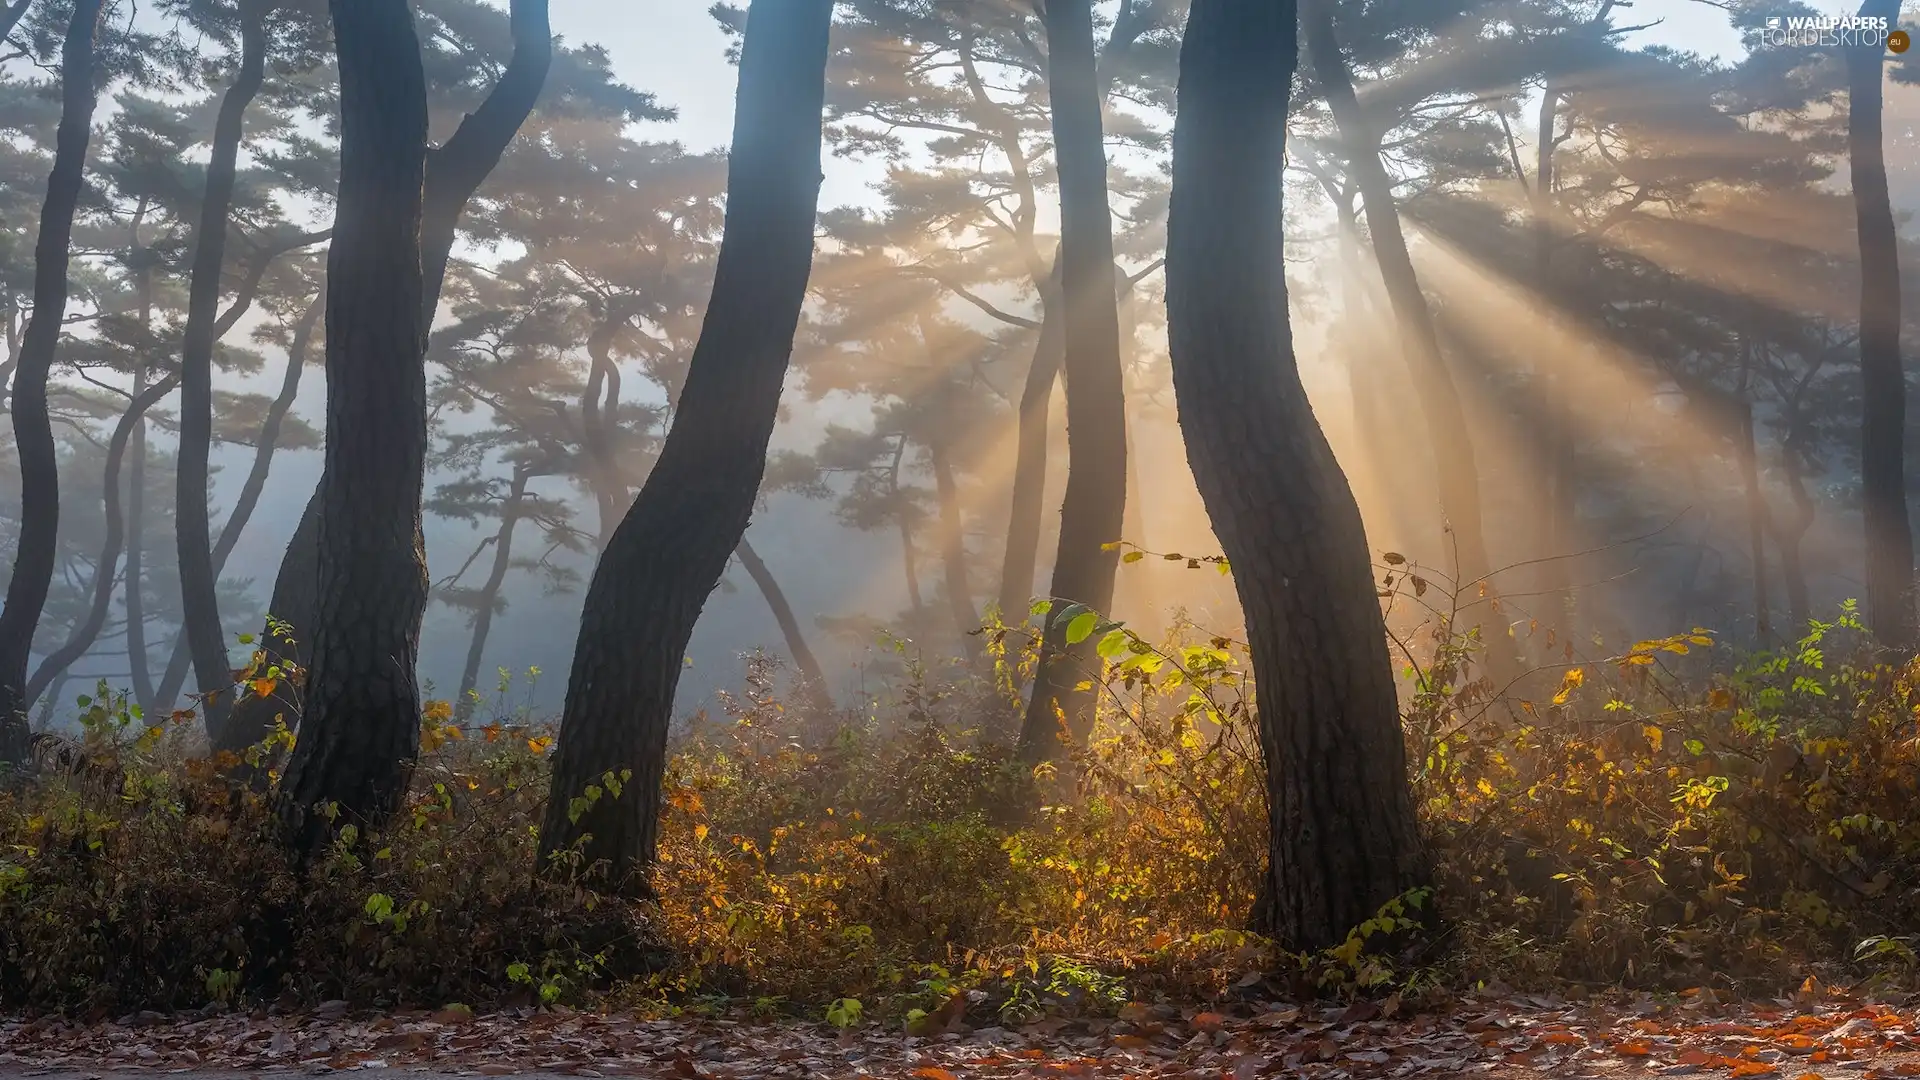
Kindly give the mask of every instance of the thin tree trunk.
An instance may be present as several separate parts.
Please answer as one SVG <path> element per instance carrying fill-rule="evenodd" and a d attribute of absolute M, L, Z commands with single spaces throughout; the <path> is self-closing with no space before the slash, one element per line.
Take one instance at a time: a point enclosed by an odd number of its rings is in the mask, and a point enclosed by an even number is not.
<path fill-rule="evenodd" d="M 1548 452 L 1542 455 L 1538 487 L 1533 500 L 1537 534 L 1535 557 L 1540 557 L 1536 585 L 1554 626 L 1564 638 L 1573 636 L 1569 562 L 1566 557 L 1576 549 L 1574 514 L 1572 432 L 1550 423 L 1544 430 L 1550 439 Z M 1553 237 L 1553 193 L 1556 182 L 1554 159 L 1560 91 L 1550 83 L 1543 91 L 1536 128 L 1536 161 L 1534 182 L 1530 190 L 1536 288 L 1551 296 Z M 1553 408 L 1565 400 L 1563 360 L 1544 349 L 1534 353 L 1535 373 L 1542 391 L 1534 409 Z"/>
<path fill-rule="evenodd" d="M 581 400 L 583 438 L 588 470 L 588 485 L 595 498 L 599 516 L 598 549 L 604 550 L 626 507 L 630 490 L 619 472 L 614 440 L 617 431 L 621 376 L 618 366 L 611 357 L 612 339 L 620 324 L 610 317 L 597 326 L 589 338 L 587 346 L 592 365 Z"/>
<path fill-rule="evenodd" d="M 470 644 L 456 698 L 457 715 L 463 720 L 471 715 L 475 701 L 474 693 L 501 588 L 510 569 L 513 538 L 520 516 L 520 506 L 526 497 L 529 475 L 524 469 L 515 469 L 494 543 L 494 560 L 488 576 L 478 595 Z"/>
<path fill-rule="evenodd" d="M 212 370 L 229 219 L 246 111 L 263 84 L 267 44 L 265 0 L 240 0 L 242 55 L 237 75 L 223 95 L 216 121 L 194 249 L 182 359 L 175 522 L 184 627 L 207 732 L 216 734 L 226 723 L 234 683 L 217 598 L 217 572 L 213 564 L 209 510 L 209 462 L 213 433 Z"/>
<path fill-rule="evenodd" d="M 917 556 L 911 520 L 903 510 L 895 516 L 902 545 L 904 582 L 907 590 L 916 637 L 920 633 L 925 621 L 924 601 L 918 573 Z"/>
<path fill-rule="evenodd" d="M 1247 620 L 1262 746 L 1268 772 L 1270 883 L 1255 925 L 1293 949 L 1310 951 L 1337 944 L 1386 903 L 1426 880 L 1406 772 L 1396 692 L 1359 509 L 1311 409 L 1296 368 L 1287 316 L 1281 181 L 1289 88 L 1296 54 L 1294 0 L 1194 0 L 1182 47 L 1166 276 L 1171 356 L 1180 420 L 1196 482 L 1229 560 Z"/>
<path fill-rule="evenodd" d="M 816 705 L 831 710 L 833 703 L 823 670 L 807 641 L 801 626 L 782 589 L 768 567 L 744 536 L 736 547 L 735 553 L 766 601 L 779 627 L 802 678 L 800 692 Z"/>
<path fill-rule="evenodd" d="M 233 508 L 223 526 L 212 550 L 212 573 L 217 580 L 263 494 L 285 419 L 294 404 L 306 363 L 315 324 L 325 311 L 324 286 L 294 328 L 281 390 L 268 409 L 256 442 L 256 455 Z M 190 657 L 185 634 L 176 637 L 158 692 L 158 701 L 170 707 L 184 680 Z M 226 745 L 222 738 L 210 735 L 216 745 Z"/>
<path fill-rule="evenodd" d="M 326 347 L 328 399 L 325 461 L 319 494 L 317 604 L 300 734 L 281 785 L 281 814 L 296 854 L 318 851 L 342 824 L 379 825 L 400 805 L 419 748 L 420 700 L 415 668 L 429 585 L 420 537 L 421 501 L 427 438 L 424 355 L 426 341 L 421 260 L 422 193 L 427 140 L 427 91 L 412 12 L 406 0 L 331 0 L 341 96 L 341 170 L 333 242 L 329 251 Z"/>
<path fill-rule="evenodd" d="M 13 0 L 4 9 L 0 9 L 0 42 L 5 40 L 22 19 L 31 5 L 32 0 Z"/>
<path fill-rule="evenodd" d="M 1143 549 L 1152 550 L 1152 541 L 1148 535 L 1144 488 L 1140 471 L 1140 456 L 1137 450 L 1135 416 L 1123 416 L 1126 452 L 1126 495 L 1123 514 L 1123 539 Z M 1124 584 L 1144 623 L 1136 622 L 1135 627 L 1147 633 L 1158 627 L 1160 614 L 1156 581 L 1158 559 L 1135 563 L 1126 573 Z M 1116 266 L 1116 284 L 1120 331 L 1122 371 L 1130 376 L 1135 370 L 1133 361 L 1137 330 L 1133 296 L 1134 283 L 1122 269 Z M 1129 387 L 1128 400 L 1134 397 Z"/>
<path fill-rule="evenodd" d="M 948 449 L 942 439 L 935 439 L 928 447 L 939 509 L 939 528 L 944 582 L 950 611 L 964 651 L 970 656 L 980 653 L 981 619 L 974 607 L 968 571 L 963 514 Z"/>
<path fill-rule="evenodd" d="M 1056 253 L 1050 278 L 1040 286 L 1042 316 L 1041 324 L 1018 406 L 1016 456 L 1011 487 L 1009 521 L 998 596 L 1001 619 L 1014 626 L 1028 618 L 1035 578 L 1047 468 L 1047 448 L 1051 400 L 1061 365 L 1065 343 L 1065 314 L 1059 291 L 1061 261 Z"/>
<path fill-rule="evenodd" d="M 124 579 L 125 635 L 129 659 L 130 677 L 136 701 L 146 710 L 156 709 L 156 698 L 145 628 L 144 556 L 147 447 L 144 414 L 136 422 L 127 448 L 131 458 L 128 489 L 126 563 Z M 151 256 L 135 237 L 135 257 L 141 260 L 136 273 L 136 300 L 140 315 L 141 353 L 135 357 L 134 390 L 136 397 L 147 389 L 147 346 L 151 340 L 153 289 Z"/>
<path fill-rule="evenodd" d="M 1768 522 L 1780 559 L 1792 629 L 1788 642 L 1797 641 L 1808 629 L 1811 606 L 1802 547 L 1805 537 L 1816 517 L 1816 505 L 1801 476 L 1801 462 L 1796 438 L 1790 435 L 1784 448 L 1782 464 L 1790 499 L 1795 510 L 1783 521 L 1779 515 L 1769 515 Z"/>
<path fill-rule="evenodd" d="M 1437 473 L 1440 503 L 1449 524 L 1453 569 L 1463 591 L 1463 612 L 1477 612 L 1482 589 L 1491 596 L 1490 563 L 1484 537 L 1477 465 L 1460 398 L 1441 353 L 1434 322 L 1410 258 L 1394 200 L 1391 181 L 1379 156 L 1378 139 L 1362 113 L 1335 32 L 1328 0 L 1309 0 L 1304 24 L 1315 69 L 1347 149 L 1388 298 L 1401 331 L 1416 391 L 1423 405 Z M 1483 622 L 1487 667 L 1498 689 L 1505 687 L 1517 673 L 1511 639 L 1498 619 Z M 1468 614 L 1478 622 L 1484 614 Z"/>
<path fill-rule="evenodd" d="M 81 192 L 96 99 L 94 36 L 103 0 L 75 0 L 64 40 L 61 71 L 62 109 L 56 136 L 56 149 L 36 241 L 33 309 L 21 342 L 12 393 L 12 418 L 21 471 L 21 516 L 18 546 L 0 621 L 0 761 L 21 762 L 27 756 L 29 728 L 24 694 L 35 631 L 49 593 L 57 555 L 59 492 L 57 454 L 49 414 L 47 384 L 67 308 L 71 228 Z"/>
<path fill-rule="evenodd" d="M 106 623 L 117 578 L 116 572 L 126 534 L 120 496 L 120 476 L 132 434 L 149 408 L 174 390 L 178 375 L 170 375 L 134 397 L 110 436 L 103 475 L 105 533 L 100 556 L 95 566 L 91 602 L 88 612 L 66 641 L 38 665 L 26 686 L 24 702 L 28 707 L 76 661 L 87 653 Z"/>
<path fill-rule="evenodd" d="M 509 13 L 513 51 L 507 66 L 479 108 L 464 118 L 452 137 L 430 151 L 424 172 L 424 204 L 421 230 L 423 333 L 430 331 L 438 306 L 458 222 L 472 196 L 495 167 L 539 99 L 552 63 L 552 42 L 548 0 L 510 0 Z"/>
<path fill-rule="evenodd" d="M 541 834 L 542 866 L 556 852 L 576 853 L 585 868 L 605 867 L 607 885 L 624 891 L 649 893 L 644 871 L 654 862 L 668 727 L 685 651 L 701 609 L 745 533 L 759 491 L 813 255 L 831 0 L 752 0 L 742 48 L 723 238 L 709 307 L 660 457 L 599 561 L 586 596 L 554 761 L 551 793 Z M 590 800 L 589 784 L 604 794 Z"/>
<path fill-rule="evenodd" d="M 1065 325 L 1063 368 L 1066 380 L 1069 468 L 1050 593 L 1057 605 L 1042 639 L 1039 666 L 1020 735 L 1020 753 L 1028 761 L 1049 759 L 1061 752 L 1061 719 L 1070 745 L 1081 744 L 1093 727 L 1100 662 L 1093 637 L 1071 644 L 1064 637 L 1067 620 L 1057 617 L 1069 602 L 1107 613 L 1112 604 L 1126 497 L 1126 453 L 1125 414 L 1107 172 L 1090 0 L 1050 0 L 1043 8 L 1048 44 L 1048 85 L 1061 198 L 1062 234 L 1060 261 Z"/>
<path fill-rule="evenodd" d="M 1739 416 L 1739 465 L 1747 510 L 1749 553 L 1753 571 L 1752 586 L 1758 639 L 1763 647 L 1771 646 L 1773 639 L 1767 583 L 1767 570 L 1764 545 L 1770 517 L 1765 495 L 1760 483 L 1755 426 L 1751 399 L 1742 390 Z"/>
<path fill-rule="evenodd" d="M 1900 346 L 1901 301 L 1897 235 L 1889 195 L 1883 144 L 1883 46 L 1849 48 L 1846 57 L 1849 81 L 1848 142 L 1861 267 L 1860 338 L 1863 405 L 1861 434 L 1862 480 L 1866 545 L 1866 600 L 1868 624 L 1883 647 L 1905 651 L 1915 646 L 1912 533 L 1905 497 L 1904 448 L 1906 389 Z M 1859 14 L 1896 21 L 1900 0 L 1864 0 Z"/>

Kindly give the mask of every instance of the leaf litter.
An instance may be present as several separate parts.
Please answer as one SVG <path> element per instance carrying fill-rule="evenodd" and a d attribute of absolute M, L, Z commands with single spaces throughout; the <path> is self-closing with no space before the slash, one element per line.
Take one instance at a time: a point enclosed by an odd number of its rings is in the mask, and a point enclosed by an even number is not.
<path fill-rule="evenodd" d="M 714 1017 L 589 1013 L 560 1008 L 518 1008 L 477 1016 L 467 1007 L 362 1015 L 335 1001 L 305 1013 L 139 1014 L 90 1025 L 56 1017 L 0 1021 L 0 1076 L 91 1070 L 268 1074 L 393 1069 L 440 1074 L 646 1077 L 667 1080 L 860 1080 L 1082 1080 L 1145 1076 L 1158 1080 L 1261 1080 L 1272 1077 L 1348 1080 L 1485 1076 L 1511 1078 L 1700 1076 L 1736 1080 L 1883 1080 L 1920 1076 L 1920 1010 L 1906 1004 L 1850 1000 L 1723 1003 L 1709 990 L 1666 1001 L 1622 996 L 1575 1003 L 1533 995 L 1468 995 L 1413 1013 L 1395 999 L 1338 1006 L 1248 1002 L 1183 1010 L 1167 1005 L 1129 1004 L 1115 1020 L 1050 1018 L 1017 1026 L 955 1010 L 942 1032 L 911 1035 L 870 1025 L 841 1033 L 824 1024 Z"/>

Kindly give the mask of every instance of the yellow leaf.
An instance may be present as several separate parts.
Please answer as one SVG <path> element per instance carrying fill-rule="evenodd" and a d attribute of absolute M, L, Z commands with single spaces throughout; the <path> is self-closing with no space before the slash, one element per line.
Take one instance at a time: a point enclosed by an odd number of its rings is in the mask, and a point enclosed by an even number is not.
<path fill-rule="evenodd" d="M 423 710 L 423 718 L 429 721 L 442 722 L 452 719 L 453 711 L 451 703 L 443 700 L 432 700 L 425 703 Z"/>
<path fill-rule="evenodd" d="M 1557 705 L 1564 705 L 1570 700 L 1572 692 L 1584 683 L 1584 672 L 1582 668 L 1575 667 L 1570 669 L 1565 673 L 1561 687 L 1554 697 L 1552 704 Z"/>
<path fill-rule="evenodd" d="M 1733 698 L 1730 692 L 1724 688 L 1715 688 L 1709 694 L 1707 700 L 1708 707 L 1714 709 L 1730 708 L 1733 704 Z"/>
<path fill-rule="evenodd" d="M 1643 726 L 1643 732 L 1655 752 L 1662 750 L 1664 733 L 1660 727 L 1652 725 Z"/>
<path fill-rule="evenodd" d="M 709 833 L 710 829 L 707 824 L 702 823 L 696 825 L 694 829 L 694 834 L 696 841 L 704 841 Z"/>
<path fill-rule="evenodd" d="M 537 736 L 527 739 L 527 745 L 530 751 L 536 754 L 544 753 L 554 740 L 549 736 Z"/>

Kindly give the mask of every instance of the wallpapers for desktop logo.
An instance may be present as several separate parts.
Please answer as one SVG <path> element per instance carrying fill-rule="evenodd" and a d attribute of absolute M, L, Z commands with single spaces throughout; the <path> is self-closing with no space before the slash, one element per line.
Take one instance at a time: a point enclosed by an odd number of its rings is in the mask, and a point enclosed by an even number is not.
<path fill-rule="evenodd" d="M 1895 53 L 1905 52 L 1911 42 L 1910 35 L 1885 17 L 1850 15 L 1792 15 L 1766 17 L 1763 40 L 1769 47 L 1883 47 Z"/>

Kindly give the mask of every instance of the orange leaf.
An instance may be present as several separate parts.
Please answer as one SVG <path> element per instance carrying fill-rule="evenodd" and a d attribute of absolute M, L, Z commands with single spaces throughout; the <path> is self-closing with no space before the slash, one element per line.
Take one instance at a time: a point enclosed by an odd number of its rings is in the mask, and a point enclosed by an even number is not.
<path fill-rule="evenodd" d="M 1708 1064 L 1713 1060 L 1713 1056 L 1697 1048 L 1691 1048 L 1682 1052 L 1676 1059 L 1677 1064 L 1691 1066 L 1703 1066 Z"/>
<path fill-rule="evenodd" d="M 914 1070 L 911 1075 L 919 1080 L 958 1080 L 954 1073 L 942 1068 L 934 1067 L 923 1067 Z"/>
<path fill-rule="evenodd" d="M 1116 1046 L 1127 1049 L 1142 1049 L 1151 1045 L 1150 1040 L 1141 1036 L 1129 1034 L 1122 1034 L 1114 1037 L 1113 1041 Z"/>
<path fill-rule="evenodd" d="M 1541 1041 L 1551 1045 L 1570 1045 L 1581 1044 L 1586 1041 L 1580 1036 L 1571 1032 L 1563 1031 L 1553 1031 L 1542 1036 Z"/>
<path fill-rule="evenodd" d="M 1746 1078 L 1766 1076 L 1771 1076 L 1778 1073 L 1777 1067 L 1769 1063 L 1757 1061 L 1744 1061 L 1734 1065 L 1730 1072 L 1730 1076 L 1737 1078 Z"/>
<path fill-rule="evenodd" d="M 1649 1056 L 1652 1052 L 1652 1044 L 1644 1040 L 1629 1040 L 1617 1044 L 1614 1048 L 1615 1053 L 1625 1056 L 1642 1057 Z"/>
<path fill-rule="evenodd" d="M 1211 1012 L 1196 1013 L 1190 1022 L 1192 1027 L 1198 1031 L 1205 1032 L 1215 1032 L 1220 1030 L 1224 1027 L 1226 1019 L 1223 1015 Z"/>

